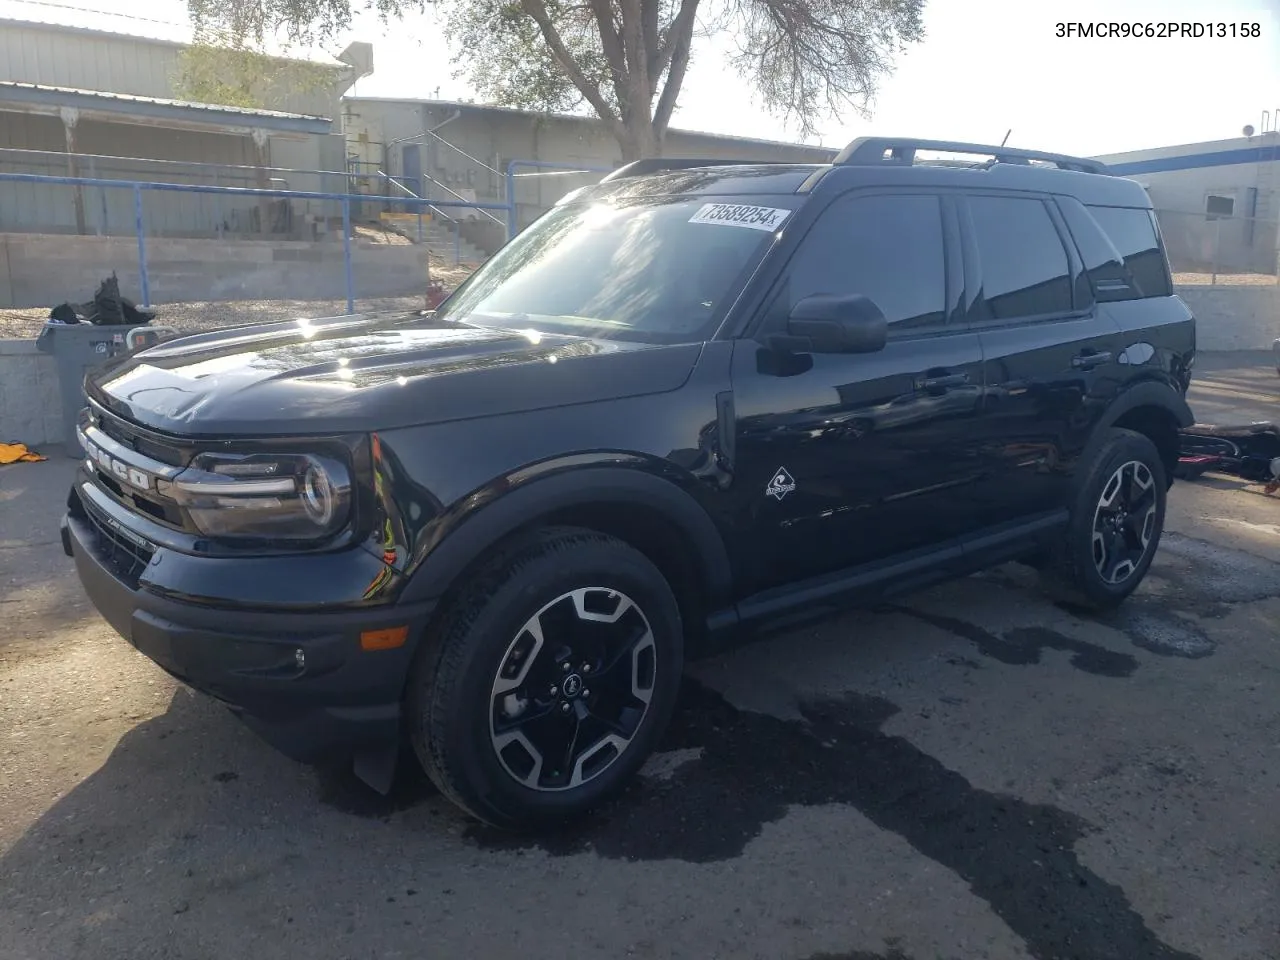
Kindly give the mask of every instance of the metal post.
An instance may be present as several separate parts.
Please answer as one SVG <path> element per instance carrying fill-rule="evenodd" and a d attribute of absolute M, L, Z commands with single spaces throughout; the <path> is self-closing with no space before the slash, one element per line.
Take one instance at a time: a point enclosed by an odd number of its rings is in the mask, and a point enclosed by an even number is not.
<path fill-rule="evenodd" d="M 354 314 L 354 290 L 352 266 L 350 199 L 344 198 L 342 202 L 343 224 L 344 264 L 347 296 L 347 314 Z"/>
<path fill-rule="evenodd" d="M 79 118 L 79 110 L 63 107 L 60 111 L 60 117 L 63 124 L 68 172 L 68 176 L 74 181 L 80 178 L 75 136 Z M 84 200 L 82 184 L 75 182 L 73 196 L 74 212 L 77 234 L 82 236 L 87 234 Z"/>
<path fill-rule="evenodd" d="M 100 210 L 99 213 L 99 221 L 96 227 L 96 235 L 101 236 L 109 234 L 108 208 L 105 188 L 99 186 L 98 190 Z M 90 177 L 97 180 L 96 166 L 92 156 L 89 161 Z"/>
<path fill-rule="evenodd" d="M 1212 270 L 1211 285 L 1216 285 L 1219 264 L 1220 252 L 1221 230 L 1222 218 L 1218 217 L 1215 221 L 1216 228 L 1215 235 L 1215 245 Z"/>
<path fill-rule="evenodd" d="M 460 224 L 455 219 L 454 223 L 455 241 L 455 266 L 460 265 L 460 253 L 461 239 Z"/>
<path fill-rule="evenodd" d="M 224 222 L 223 213 L 223 209 L 220 194 L 216 193 L 213 195 L 214 203 L 214 215 L 215 219 L 214 228 L 215 238 L 222 239 L 223 235 L 223 226 Z M 220 186 L 220 178 L 218 169 L 216 167 L 213 172 L 213 185 L 216 187 Z"/>
<path fill-rule="evenodd" d="M 134 205 L 135 227 L 137 239 L 142 306 L 147 309 L 151 306 L 143 214 L 142 189 L 139 184 L 135 184 L 133 189 L 134 195 Z"/>
<path fill-rule="evenodd" d="M 507 180 L 508 222 L 508 240 L 513 239 L 517 232 L 517 208 L 515 190 L 515 169 L 517 161 L 513 161 L 508 163 L 506 176 Z"/>

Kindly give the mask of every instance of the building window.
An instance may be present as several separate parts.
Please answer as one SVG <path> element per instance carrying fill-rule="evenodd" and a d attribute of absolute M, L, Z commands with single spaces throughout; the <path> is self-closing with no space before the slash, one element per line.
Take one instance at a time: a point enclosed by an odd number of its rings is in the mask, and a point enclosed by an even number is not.
<path fill-rule="evenodd" d="M 1234 198 L 1227 196 L 1208 194 L 1205 201 L 1205 210 L 1207 219 L 1216 219 L 1220 217 L 1232 217 L 1234 210 Z"/>

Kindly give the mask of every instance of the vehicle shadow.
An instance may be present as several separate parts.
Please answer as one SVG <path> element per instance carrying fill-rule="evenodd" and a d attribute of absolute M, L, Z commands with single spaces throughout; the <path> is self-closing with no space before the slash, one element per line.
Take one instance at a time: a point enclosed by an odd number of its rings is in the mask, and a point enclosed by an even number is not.
<path fill-rule="evenodd" d="M 580 825 L 534 838 L 493 833 L 466 820 L 406 764 L 390 797 L 379 797 L 344 773 L 289 764 L 208 699 L 179 688 L 165 713 L 127 731 L 102 766 L 49 808 L 0 859 L 0 875 L 21 879 L 0 889 L 0 926 L 8 929 L 17 955 L 194 957 L 243 955 L 252 943 L 255 956 L 347 956 L 370 929 L 387 955 L 420 946 L 425 931 L 444 928 L 501 900 L 505 911 L 464 934 L 487 958 L 511 956 L 490 941 L 519 943 L 523 912 L 545 909 L 547 896 L 566 897 L 566 908 L 579 910 L 610 900 L 612 888 L 644 863 L 715 864 L 742 858 L 751 842 L 797 807 L 847 807 L 959 877 L 1026 945 L 1031 956 L 1194 959 L 1162 943 L 1117 887 L 1080 861 L 1074 846 L 1094 828 L 1070 812 L 979 787 L 885 726 L 900 709 L 882 696 L 848 692 L 803 699 L 794 720 L 741 710 L 709 686 L 690 678 L 659 755 L 673 759 L 664 772 L 638 778 L 623 796 Z M 1086 644 L 1010 630 L 997 636 L 969 626 L 976 656 L 1034 668 L 1041 649 L 1063 650 L 1093 683 L 1124 683 L 1130 660 L 1102 658 Z M 912 959 L 895 947 L 887 954 L 848 952 L 861 960 Z M 704 883 L 742 883 L 729 872 L 699 875 Z M 799 659 L 820 655 L 801 637 L 792 650 Z M 546 893 L 547 876 L 561 876 L 564 889 Z M 911 613 L 864 614 L 870 622 Z"/>

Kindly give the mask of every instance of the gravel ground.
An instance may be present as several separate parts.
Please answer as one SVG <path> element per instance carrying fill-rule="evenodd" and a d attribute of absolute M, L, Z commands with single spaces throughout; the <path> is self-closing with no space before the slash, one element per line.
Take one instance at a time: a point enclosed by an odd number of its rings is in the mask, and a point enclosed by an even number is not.
<path fill-rule="evenodd" d="M 1273 274 L 1232 274 L 1220 273 L 1216 275 L 1216 282 L 1213 273 L 1173 273 L 1173 280 L 1174 284 L 1193 285 L 1246 286 L 1275 286 L 1278 281 L 1277 276 Z"/>
<path fill-rule="evenodd" d="M 156 323 L 172 326 L 185 334 L 250 323 L 305 317 L 333 316 L 346 313 L 346 300 L 257 300 L 156 304 Z M 36 337 L 49 314 L 51 305 L 47 307 L 16 309 L 0 309 L 0 339 L 24 339 Z M 421 310 L 424 305 L 423 297 L 398 297 L 394 298 L 361 298 L 356 301 L 356 310 L 363 312 Z M 432 257 L 431 277 L 452 291 L 474 269 L 474 265 L 443 264 Z M 81 299 L 88 300 L 93 294 L 89 290 Z"/>
<path fill-rule="evenodd" d="M 115 635 L 88 606 L 55 534 L 71 461 L 0 467 L 0 959 L 199 960 L 216 957 L 316 960 L 411 957 L 810 960 L 1272 960 L 1279 955 L 1280 768 L 1280 500 L 1221 477 L 1174 485 L 1166 535 L 1146 583 L 1118 614 L 1099 618 L 1051 603 L 1028 572 L 1011 566 L 915 594 L 884 610 L 849 613 L 692 667 L 674 724 L 657 756 L 625 796 L 572 832 L 523 840 L 478 830 L 406 767 L 392 796 L 380 798 L 342 774 L 298 766 L 273 753 L 218 705 L 179 686 Z M 1192 405 L 1203 419 L 1254 418 L 1275 410 L 1279 383 L 1263 356 L 1201 357 Z"/>

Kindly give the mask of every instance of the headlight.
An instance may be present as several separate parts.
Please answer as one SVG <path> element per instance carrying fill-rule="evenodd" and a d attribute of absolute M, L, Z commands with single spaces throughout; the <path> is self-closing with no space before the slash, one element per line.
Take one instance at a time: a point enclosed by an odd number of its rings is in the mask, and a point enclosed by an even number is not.
<path fill-rule="evenodd" d="M 352 501 L 350 472 L 342 462 L 320 455 L 227 454 L 209 453 L 199 455 L 189 468 L 173 479 L 170 493 L 186 510 L 195 526 L 206 536 L 298 541 L 320 540 L 336 533 L 348 523 Z"/>

